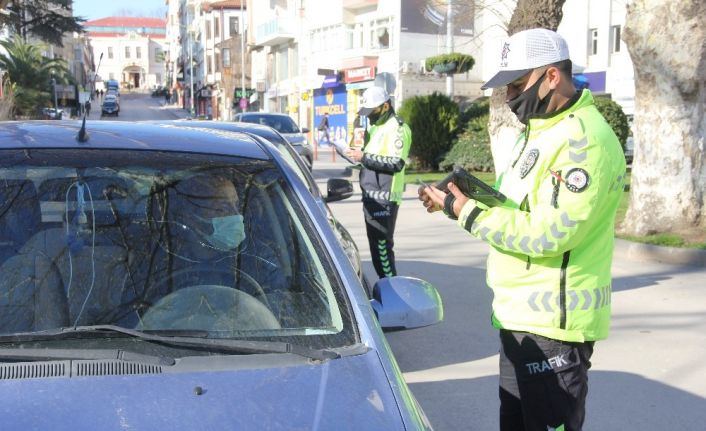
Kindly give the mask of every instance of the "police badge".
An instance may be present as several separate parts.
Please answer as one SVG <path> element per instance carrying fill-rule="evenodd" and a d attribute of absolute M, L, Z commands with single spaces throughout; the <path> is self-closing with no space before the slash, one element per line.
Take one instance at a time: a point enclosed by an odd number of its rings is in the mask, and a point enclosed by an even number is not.
<path fill-rule="evenodd" d="M 567 172 L 565 179 L 565 184 L 567 189 L 575 193 L 579 193 L 585 190 L 588 186 L 590 182 L 590 178 L 587 172 L 580 168 L 574 168 Z"/>
<path fill-rule="evenodd" d="M 536 163 L 539 156 L 539 152 L 538 149 L 531 149 L 527 154 L 521 164 L 520 169 L 520 176 L 523 180 L 534 166 Z"/>

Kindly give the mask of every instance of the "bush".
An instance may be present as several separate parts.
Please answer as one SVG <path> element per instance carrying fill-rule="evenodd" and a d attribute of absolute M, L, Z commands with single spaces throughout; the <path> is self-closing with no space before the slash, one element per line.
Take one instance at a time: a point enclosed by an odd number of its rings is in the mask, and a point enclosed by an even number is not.
<path fill-rule="evenodd" d="M 431 169 L 436 170 L 443 156 L 452 147 L 457 131 L 459 116 L 459 107 L 447 96 L 436 92 L 430 95 L 412 97 L 405 100 L 399 110 L 399 114 L 412 130 L 412 143 L 409 157 L 416 158 L 415 165 L 422 169 Z"/>
<path fill-rule="evenodd" d="M 489 99 L 484 98 L 468 107 L 461 116 L 462 120 L 466 121 L 466 125 L 464 130 L 459 136 L 456 142 L 440 164 L 440 168 L 448 170 L 454 166 L 462 166 L 465 170 L 491 172 L 494 168 L 492 153 L 490 147 L 490 139 L 487 127 L 489 116 Z"/>
<path fill-rule="evenodd" d="M 425 68 L 428 72 L 435 70 L 435 66 L 439 66 L 443 68 L 448 65 L 454 65 L 450 72 L 442 69 L 441 73 L 450 73 L 455 74 L 464 73 L 471 69 L 475 62 L 474 58 L 470 55 L 459 53 L 450 53 L 448 54 L 441 54 L 436 56 L 430 57 L 425 60 Z"/>
<path fill-rule="evenodd" d="M 630 131 L 627 117 L 624 113 L 621 106 L 617 103 L 610 99 L 605 97 L 595 97 L 595 103 L 597 108 L 606 120 L 616 134 L 623 149 L 624 153 L 626 149 L 626 142 Z"/>

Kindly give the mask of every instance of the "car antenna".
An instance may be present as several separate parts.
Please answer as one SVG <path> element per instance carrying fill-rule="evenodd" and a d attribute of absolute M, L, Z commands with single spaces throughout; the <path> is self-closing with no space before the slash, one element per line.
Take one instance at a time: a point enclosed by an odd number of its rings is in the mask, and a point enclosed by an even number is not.
<path fill-rule="evenodd" d="M 85 108 L 85 102 L 84 104 L 84 112 L 82 121 L 82 125 L 78 133 L 78 137 L 77 138 L 80 143 L 87 142 L 89 138 L 89 136 L 86 130 L 86 122 L 87 112 Z M 98 71 L 103 57 L 103 53 L 101 52 L 99 59 L 98 65 L 95 70 L 94 77 L 91 87 L 88 89 L 92 92 L 89 95 L 89 101 L 95 87 L 95 83 L 98 75 Z"/>

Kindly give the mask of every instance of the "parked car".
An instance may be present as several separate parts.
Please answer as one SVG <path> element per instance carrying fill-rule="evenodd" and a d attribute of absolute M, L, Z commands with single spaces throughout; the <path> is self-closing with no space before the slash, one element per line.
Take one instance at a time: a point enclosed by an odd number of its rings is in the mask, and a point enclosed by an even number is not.
<path fill-rule="evenodd" d="M 109 115 L 119 116 L 120 109 L 120 105 L 118 99 L 114 96 L 106 95 L 103 100 L 101 107 L 101 117 Z"/>
<path fill-rule="evenodd" d="M 368 300 L 354 269 L 306 184 L 271 143 L 248 134 L 169 125 L 88 121 L 79 141 L 79 122 L 34 121 L 0 123 L 0 227 L 3 237 L 0 264 L 0 365 L 3 427 L 9 429 L 264 429 L 409 430 L 431 428 L 403 378 L 380 327 L 413 328 L 436 323 L 444 317 L 438 291 L 422 280 L 405 277 L 384 278 L 374 286 L 374 299 Z"/>
<path fill-rule="evenodd" d="M 265 125 L 273 128 L 284 136 L 308 164 L 311 168 L 313 165 L 313 149 L 304 134 L 309 132 L 308 128 L 300 128 L 292 118 L 286 114 L 250 112 L 236 114 L 233 121 L 260 124 Z"/>
<path fill-rule="evenodd" d="M 281 134 L 271 127 L 259 124 L 239 122 L 234 123 L 215 121 L 174 120 L 157 122 L 157 124 L 175 125 L 182 127 L 202 128 L 244 133 L 264 139 L 276 147 L 305 184 L 319 207 L 325 215 L 338 239 L 354 267 L 365 288 L 366 292 L 371 295 L 372 291 L 364 275 L 358 247 L 349 232 L 342 224 L 338 222 L 326 203 L 346 199 L 353 195 L 353 185 L 349 180 L 341 178 L 332 178 L 327 180 L 327 195 L 323 196 L 311 172 L 310 167 L 300 156 L 289 142 Z"/>
<path fill-rule="evenodd" d="M 63 119 L 63 110 L 54 108 L 44 107 L 46 108 L 42 108 L 41 112 L 42 112 L 43 119 L 54 120 L 59 120 Z"/>

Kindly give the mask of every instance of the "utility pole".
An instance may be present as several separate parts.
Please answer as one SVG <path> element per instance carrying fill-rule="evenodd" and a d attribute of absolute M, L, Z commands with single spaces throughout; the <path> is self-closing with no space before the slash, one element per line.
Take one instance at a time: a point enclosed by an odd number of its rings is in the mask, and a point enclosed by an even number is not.
<path fill-rule="evenodd" d="M 244 9 L 243 5 L 246 0 L 240 0 L 240 30 L 241 52 L 241 91 L 242 98 L 246 98 L 245 79 L 245 43 L 244 39 L 245 37 L 244 30 L 245 32 Z M 246 108 L 242 106 L 247 106 L 246 104 L 239 100 L 241 111 L 245 111 Z"/>
<path fill-rule="evenodd" d="M 447 21 L 446 53 L 451 54 L 454 49 L 453 22 L 453 0 L 448 0 L 447 13 L 446 21 Z M 449 72 L 446 76 L 446 94 L 451 98 L 453 97 L 454 87 L 454 77 L 453 73 Z"/>
<path fill-rule="evenodd" d="M 190 98 L 190 114 L 192 118 L 195 113 L 194 89 L 193 76 L 193 43 L 191 30 L 187 26 L 189 45 L 189 53 L 190 75 L 190 92 L 189 90 Z"/>
<path fill-rule="evenodd" d="M 58 112 L 57 94 L 56 89 L 56 79 L 52 76 L 51 80 L 52 84 L 53 93 L 54 105 L 55 110 Z"/>

